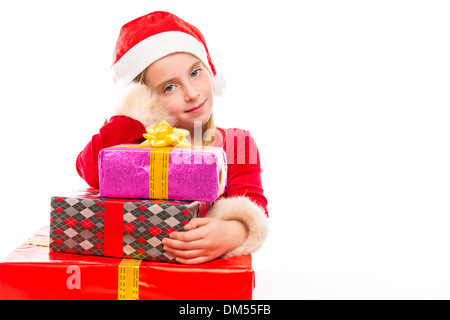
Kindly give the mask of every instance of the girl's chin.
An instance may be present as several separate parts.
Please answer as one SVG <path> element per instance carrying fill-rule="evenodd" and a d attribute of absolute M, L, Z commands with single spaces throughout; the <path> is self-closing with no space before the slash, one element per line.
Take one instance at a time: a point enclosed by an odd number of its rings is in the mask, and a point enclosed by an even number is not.
<path fill-rule="evenodd" d="M 202 119 L 205 117 L 200 117 L 197 119 L 192 119 L 188 120 L 184 119 L 183 120 L 179 119 L 178 118 L 175 125 L 178 127 L 185 128 L 192 128 L 201 126 L 205 125 L 208 121 L 208 119 Z"/>

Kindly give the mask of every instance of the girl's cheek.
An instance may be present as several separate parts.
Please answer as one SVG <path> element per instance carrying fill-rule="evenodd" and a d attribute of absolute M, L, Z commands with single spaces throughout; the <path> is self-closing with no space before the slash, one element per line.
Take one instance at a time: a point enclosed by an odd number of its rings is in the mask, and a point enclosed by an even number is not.
<path fill-rule="evenodd" d="M 180 104 L 176 102 L 180 99 L 176 93 L 164 94 L 164 93 L 160 95 L 161 100 L 166 107 L 173 110 L 174 111 L 173 109 L 176 109 L 176 106 Z"/>
<path fill-rule="evenodd" d="M 162 95 L 159 95 L 160 100 L 166 109 L 171 113 L 175 112 L 174 111 L 173 105 L 174 105 L 171 100 L 172 99 L 168 99 L 166 96 Z"/>
<path fill-rule="evenodd" d="M 182 113 L 182 110 L 180 109 L 180 105 L 176 103 L 171 102 L 163 103 L 169 113 L 176 117 Z"/>

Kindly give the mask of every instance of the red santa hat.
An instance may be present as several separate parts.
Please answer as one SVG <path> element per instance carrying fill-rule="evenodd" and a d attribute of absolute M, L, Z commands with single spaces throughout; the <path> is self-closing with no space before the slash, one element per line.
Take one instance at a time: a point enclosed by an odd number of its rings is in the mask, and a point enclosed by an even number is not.
<path fill-rule="evenodd" d="M 192 54 L 200 59 L 213 76 L 215 91 L 217 94 L 223 88 L 223 79 L 218 80 L 216 71 L 209 54 L 204 37 L 197 28 L 169 12 L 157 11 L 135 19 L 122 26 L 113 55 L 112 75 L 114 84 L 128 84 L 138 75 L 150 65 L 161 58 L 175 52 L 184 52 Z"/>

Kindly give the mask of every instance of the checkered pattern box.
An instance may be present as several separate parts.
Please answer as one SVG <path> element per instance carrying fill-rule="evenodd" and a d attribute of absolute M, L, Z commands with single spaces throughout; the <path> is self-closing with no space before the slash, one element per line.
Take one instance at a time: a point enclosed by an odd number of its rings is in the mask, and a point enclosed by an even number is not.
<path fill-rule="evenodd" d="M 162 240 L 174 231 L 183 231 L 185 226 L 192 218 L 204 216 L 212 204 L 203 202 L 130 199 L 100 198 L 96 189 L 91 189 L 70 195 L 51 197 L 50 243 L 51 251 L 70 253 L 161 261 L 174 261 L 175 256 L 163 250 Z"/>

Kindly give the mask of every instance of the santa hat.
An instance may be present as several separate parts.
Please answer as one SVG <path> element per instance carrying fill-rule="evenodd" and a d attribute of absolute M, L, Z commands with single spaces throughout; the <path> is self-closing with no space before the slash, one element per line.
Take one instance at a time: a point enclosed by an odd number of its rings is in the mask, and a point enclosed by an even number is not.
<path fill-rule="evenodd" d="M 222 77 L 218 77 L 203 36 L 197 28 L 169 12 L 157 11 L 135 19 L 124 25 L 121 29 L 114 53 L 112 69 L 113 81 L 115 85 L 120 84 L 127 85 L 137 76 L 151 64 L 163 57 L 176 52 L 184 52 L 192 54 L 200 59 L 213 76 L 215 92 L 217 95 L 223 88 L 224 85 Z"/>

